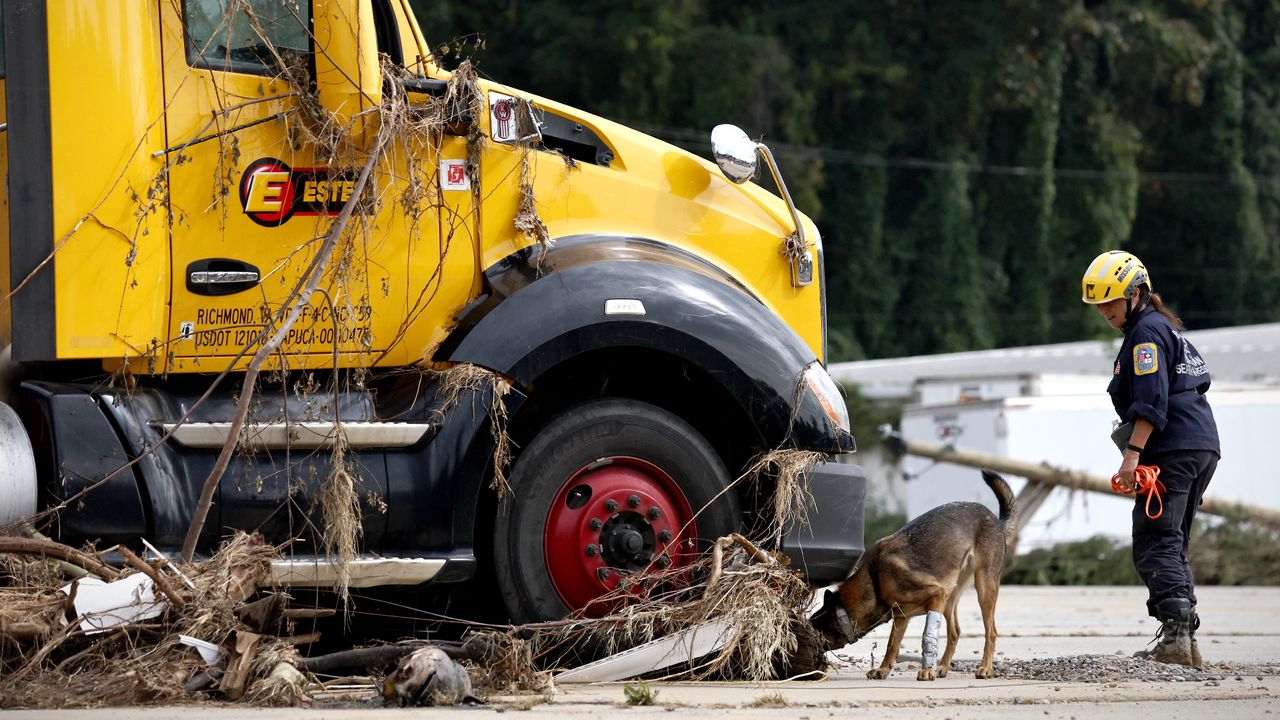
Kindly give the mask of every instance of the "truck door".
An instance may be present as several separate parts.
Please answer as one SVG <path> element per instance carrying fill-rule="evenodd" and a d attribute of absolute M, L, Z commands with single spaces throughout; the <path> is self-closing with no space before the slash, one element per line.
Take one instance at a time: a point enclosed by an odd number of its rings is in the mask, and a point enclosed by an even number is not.
<path fill-rule="evenodd" d="M 329 157 L 302 133 L 302 101 L 281 76 L 280 62 L 312 67 L 311 7 L 295 0 L 184 0 L 162 3 L 171 209 L 172 281 L 169 371 L 217 372 L 255 336 L 266 312 L 277 310 L 307 268 L 324 232 L 352 190 L 359 160 Z M 439 191 L 438 175 L 466 159 L 465 141 L 447 135 L 433 141 L 425 136 L 406 138 L 393 149 L 375 175 L 377 201 L 357 215 L 322 287 L 327 293 L 315 298 L 283 348 L 293 370 L 332 366 L 335 350 L 341 366 L 398 366 L 420 359 L 476 287 L 469 193 L 456 182 Z M 373 3 L 380 52 L 388 63 L 422 53 L 413 38 L 401 39 L 390 0 L 361 0 Z M 407 193 L 413 182 L 428 192 Z"/>
<path fill-rule="evenodd" d="M 329 225 L 350 195 L 364 157 L 358 152 L 333 153 L 302 130 L 304 107 L 316 85 L 305 80 L 292 86 L 281 76 L 289 67 L 314 72 L 319 33 L 311 32 L 315 15 L 372 2 L 381 62 L 398 64 L 423 52 L 412 37 L 402 42 L 390 0 L 177 0 L 161 4 L 165 83 L 172 284 L 167 370 L 171 373 L 220 372 L 255 341 L 262 326 L 304 277 Z M 470 301 L 477 287 L 470 192 L 440 188 L 439 172 L 466 159 L 465 140 L 448 136 L 402 134 L 370 179 L 376 190 L 354 216 L 315 298 L 296 324 L 272 365 L 294 371 L 340 367 L 402 366 L 429 355 L 458 309 Z M 236 517 L 255 517 L 274 507 L 308 508 L 315 487 L 293 488 L 281 472 L 260 473 L 248 464 L 224 478 L 219 498 L 224 526 L 241 526 Z M 360 453 L 367 492 L 385 497 L 385 462 L 372 450 Z M 381 534 L 377 518 L 366 517 L 365 543 L 375 547 Z M 325 473 L 309 473 L 303 485 L 313 486 Z M 254 352 L 252 346 L 236 364 L 242 368 Z"/>

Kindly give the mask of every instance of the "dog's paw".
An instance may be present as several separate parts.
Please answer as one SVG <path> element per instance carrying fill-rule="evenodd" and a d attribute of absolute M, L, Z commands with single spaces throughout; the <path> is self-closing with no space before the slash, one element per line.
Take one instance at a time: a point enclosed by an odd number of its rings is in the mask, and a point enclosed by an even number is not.
<path fill-rule="evenodd" d="M 937 669 L 937 677 L 941 679 L 942 678 L 946 678 L 948 674 L 950 669 L 950 664 L 940 665 Z"/>
<path fill-rule="evenodd" d="M 890 674 L 892 668 L 878 667 L 867 672 L 868 679 L 879 680 L 887 678 Z"/>
<path fill-rule="evenodd" d="M 974 676 L 978 679 L 991 679 L 994 675 L 993 667 L 988 665 L 989 666 L 979 666 Z"/>
<path fill-rule="evenodd" d="M 922 668 L 918 671 L 917 680 L 920 681 L 930 681 L 935 680 L 938 676 L 937 668 Z"/>

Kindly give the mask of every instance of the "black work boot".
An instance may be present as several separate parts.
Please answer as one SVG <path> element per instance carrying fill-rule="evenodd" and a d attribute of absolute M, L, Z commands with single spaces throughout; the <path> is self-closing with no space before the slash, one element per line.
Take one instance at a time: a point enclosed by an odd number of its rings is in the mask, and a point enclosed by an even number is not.
<path fill-rule="evenodd" d="M 1157 616 L 1162 624 L 1161 632 L 1151 659 L 1168 664 L 1177 664 L 1187 666 L 1195 666 L 1195 658 L 1192 651 L 1192 634 L 1193 616 L 1190 601 L 1185 598 L 1169 598 L 1157 604 Z"/>

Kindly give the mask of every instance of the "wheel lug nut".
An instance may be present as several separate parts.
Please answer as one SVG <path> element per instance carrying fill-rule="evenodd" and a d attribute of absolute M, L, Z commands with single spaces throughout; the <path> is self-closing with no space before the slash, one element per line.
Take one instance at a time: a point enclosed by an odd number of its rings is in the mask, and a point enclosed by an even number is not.
<path fill-rule="evenodd" d="M 603 523 L 600 519 L 596 518 L 592 518 L 589 522 L 589 528 L 594 531 L 599 531 L 602 527 Z"/>
<path fill-rule="evenodd" d="M 661 517 L 662 513 L 661 508 L 654 506 L 649 509 L 648 513 L 648 517 L 655 520 Z"/>
<path fill-rule="evenodd" d="M 673 536 L 672 532 L 669 530 L 661 530 L 658 535 L 658 539 L 662 542 L 669 542 L 672 540 Z"/>
<path fill-rule="evenodd" d="M 671 562 L 670 558 L 665 555 L 658 557 L 657 562 L 657 567 L 665 569 L 670 566 Z"/>
<path fill-rule="evenodd" d="M 606 510 L 611 513 L 616 511 L 618 508 L 618 503 L 614 500 L 611 499 L 606 501 L 604 506 Z"/>
<path fill-rule="evenodd" d="M 593 557 L 600 553 L 600 546 L 593 544 L 588 544 L 585 549 L 586 555 L 589 557 Z"/>
<path fill-rule="evenodd" d="M 639 507 L 641 500 L 638 495 L 633 494 L 628 497 L 627 502 L 630 507 L 633 508 Z"/>

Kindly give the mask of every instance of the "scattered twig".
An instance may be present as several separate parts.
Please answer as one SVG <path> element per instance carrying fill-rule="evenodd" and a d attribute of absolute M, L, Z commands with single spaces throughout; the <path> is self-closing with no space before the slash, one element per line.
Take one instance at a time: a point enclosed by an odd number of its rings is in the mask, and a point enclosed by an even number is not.
<path fill-rule="evenodd" d="M 120 545 L 119 550 L 126 563 L 148 576 L 155 584 L 157 588 L 167 597 L 171 604 L 178 608 L 184 608 L 187 603 L 181 596 L 176 593 L 167 579 L 154 568 L 139 557 L 126 547 Z"/>
<path fill-rule="evenodd" d="M 704 595 L 709 595 L 717 585 L 723 573 L 723 554 L 726 549 L 736 543 L 746 551 L 748 557 L 760 563 L 770 564 L 778 562 L 774 558 L 743 536 L 737 533 L 717 539 L 712 548 L 712 566 Z"/>

